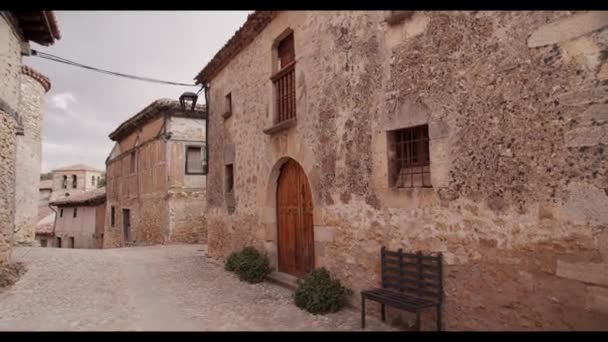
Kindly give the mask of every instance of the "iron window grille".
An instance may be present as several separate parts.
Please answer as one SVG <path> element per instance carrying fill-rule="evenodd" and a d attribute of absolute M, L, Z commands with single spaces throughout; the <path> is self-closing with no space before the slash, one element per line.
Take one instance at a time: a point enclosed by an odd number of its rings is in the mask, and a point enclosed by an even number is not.
<path fill-rule="evenodd" d="M 204 157 L 204 152 L 202 146 L 186 146 L 186 162 L 185 169 L 186 167 L 185 174 L 205 174 L 205 165 L 206 163 Z"/>
<path fill-rule="evenodd" d="M 280 123 L 296 117 L 295 92 L 295 58 L 294 39 L 293 32 L 280 41 L 277 47 L 277 51 L 280 70 L 274 75 L 271 78 L 275 88 L 276 100 L 276 124 Z"/>
<path fill-rule="evenodd" d="M 419 126 L 391 131 L 389 133 L 390 152 L 389 169 L 389 179 L 391 187 L 398 188 L 431 187 L 429 141 L 428 124 Z"/>

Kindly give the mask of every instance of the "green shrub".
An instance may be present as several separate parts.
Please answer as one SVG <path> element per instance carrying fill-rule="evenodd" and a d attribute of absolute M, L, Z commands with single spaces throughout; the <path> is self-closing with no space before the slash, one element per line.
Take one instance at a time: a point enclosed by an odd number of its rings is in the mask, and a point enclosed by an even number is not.
<path fill-rule="evenodd" d="M 225 265 L 225 269 L 228 271 L 235 272 L 238 276 L 240 280 L 249 282 L 250 283 L 258 283 L 264 281 L 265 279 L 272 271 L 268 257 L 252 247 L 245 247 L 241 251 L 230 255 Z"/>
<path fill-rule="evenodd" d="M 313 314 L 325 314 L 331 312 L 336 312 L 346 305 L 348 300 L 348 296 L 352 294 L 351 290 L 345 287 L 336 279 L 331 279 L 329 272 L 324 268 L 312 270 L 300 283 L 295 294 L 295 302 L 297 306 Z"/>
<path fill-rule="evenodd" d="M 225 270 L 232 272 L 235 272 L 238 266 L 239 260 L 239 259 L 241 255 L 240 253 L 234 252 L 228 258 L 225 265 Z"/>

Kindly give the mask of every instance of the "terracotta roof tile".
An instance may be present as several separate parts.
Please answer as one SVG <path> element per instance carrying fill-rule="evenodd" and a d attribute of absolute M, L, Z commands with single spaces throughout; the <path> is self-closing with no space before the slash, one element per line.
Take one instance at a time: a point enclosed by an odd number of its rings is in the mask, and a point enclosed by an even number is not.
<path fill-rule="evenodd" d="M 31 67 L 30 67 L 26 65 L 22 65 L 22 73 L 31 77 L 39 82 L 44 88 L 47 93 L 51 89 L 51 85 L 50 81 L 48 77 L 40 73 Z"/>
<path fill-rule="evenodd" d="M 55 171 L 90 171 L 103 172 L 103 171 L 87 165 L 81 164 L 73 164 L 75 165 L 71 165 L 52 170 Z"/>
<path fill-rule="evenodd" d="M 72 196 L 63 197 L 50 202 L 50 205 L 56 206 L 60 206 L 81 205 L 102 203 L 105 201 L 106 195 L 105 186 L 94 190 Z"/>
<path fill-rule="evenodd" d="M 246 21 L 217 53 L 195 78 L 197 84 L 209 82 L 217 74 L 239 53 L 252 42 L 255 38 L 276 16 L 279 11 L 256 11 L 249 15 Z"/>
<path fill-rule="evenodd" d="M 125 121 L 116 128 L 109 136 L 111 140 L 116 141 L 125 137 L 137 128 L 154 119 L 163 113 L 169 112 L 169 114 L 173 114 L 177 112 L 181 113 L 182 111 L 181 106 L 178 100 L 175 100 L 166 98 L 162 98 L 153 102 L 136 114 Z M 188 116 L 201 117 L 201 113 L 205 117 L 206 109 L 205 105 L 197 104 L 195 108 L 197 110 L 193 113 L 189 112 L 183 113 L 183 116 Z"/>

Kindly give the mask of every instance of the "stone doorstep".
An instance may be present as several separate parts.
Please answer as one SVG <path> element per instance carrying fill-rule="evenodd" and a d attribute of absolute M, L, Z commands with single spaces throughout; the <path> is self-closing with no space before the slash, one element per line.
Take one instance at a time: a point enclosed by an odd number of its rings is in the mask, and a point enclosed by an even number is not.
<path fill-rule="evenodd" d="M 297 282 L 298 278 L 289 274 L 281 272 L 273 271 L 268 277 L 269 280 L 279 285 L 294 291 L 297 289 Z"/>

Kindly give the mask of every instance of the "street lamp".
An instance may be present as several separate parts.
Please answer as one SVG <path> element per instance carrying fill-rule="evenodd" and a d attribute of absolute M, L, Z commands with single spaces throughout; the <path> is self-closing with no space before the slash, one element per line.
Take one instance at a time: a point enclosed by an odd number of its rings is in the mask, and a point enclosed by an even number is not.
<path fill-rule="evenodd" d="M 179 99 L 181 106 L 182 110 L 184 111 L 188 110 L 186 108 L 187 106 L 191 106 L 191 111 L 194 111 L 198 97 L 196 93 L 190 92 L 186 92 L 181 95 Z"/>

